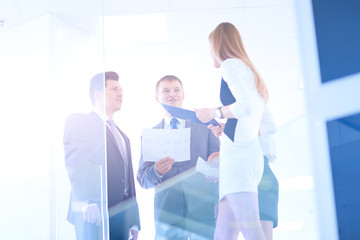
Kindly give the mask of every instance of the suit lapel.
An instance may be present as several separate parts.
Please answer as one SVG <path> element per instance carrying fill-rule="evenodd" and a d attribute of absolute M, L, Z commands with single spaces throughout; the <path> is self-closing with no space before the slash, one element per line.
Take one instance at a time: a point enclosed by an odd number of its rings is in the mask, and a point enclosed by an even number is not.
<path fill-rule="evenodd" d="M 126 151 L 127 156 L 128 160 L 127 158 L 128 163 L 131 159 L 130 141 L 126 135 L 117 127 L 118 130 L 122 136 L 126 145 L 126 149 L 127 153 Z"/>
<path fill-rule="evenodd" d="M 111 143 L 111 147 L 117 151 L 119 156 L 122 161 L 124 161 L 124 160 L 121 153 L 120 152 L 119 148 L 111 130 L 109 126 L 106 126 L 107 130 L 107 138 L 110 140 L 106 143 L 108 144 Z M 128 145 L 129 140 L 125 137 L 124 136 L 124 135 L 120 130 L 121 135 L 124 137 L 126 146 L 126 148 L 129 154 L 129 143 Z M 118 127 L 117 129 L 119 130 Z"/>
<path fill-rule="evenodd" d="M 164 118 L 162 121 L 157 124 L 157 125 L 152 128 L 154 129 L 164 129 Z"/>
<path fill-rule="evenodd" d="M 112 143 L 113 147 L 114 148 L 118 149 L 118 147 L 115 139 L 109 126 L 106 125 L 106 131 L 108 140 L 109 139 L 108 143 Z"/>

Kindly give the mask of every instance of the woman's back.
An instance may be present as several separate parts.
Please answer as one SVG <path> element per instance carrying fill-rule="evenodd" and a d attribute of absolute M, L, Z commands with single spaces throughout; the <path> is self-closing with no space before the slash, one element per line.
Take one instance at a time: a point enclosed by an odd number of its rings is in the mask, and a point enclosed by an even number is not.
<path fill-rule="evenodd" d="M 249 141 L 252 142 L 255 140 L 257 141 L 258 133 L 261 120 L 264 109 L 264 103 L 255 86 L 254 75 L 250 68 L 244 64 L 242 60 L 238 59 L 230 58 L 224 61 L 221 66 L 221 70 L 224 81 L 228 84 L 230 90 L 237 101 L 230 107 L 230 110 L 237 120 L 237 124 L 235 130 L 234 144 L 244 144 Z M 226 138 L 226 136 L 222 136 L 222 141 L 227 142 L 232 140 Z"/>

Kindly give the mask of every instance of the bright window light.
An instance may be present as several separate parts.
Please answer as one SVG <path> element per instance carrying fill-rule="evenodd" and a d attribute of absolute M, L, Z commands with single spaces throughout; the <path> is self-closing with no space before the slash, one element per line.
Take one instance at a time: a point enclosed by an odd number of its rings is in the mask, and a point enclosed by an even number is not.
<path fill-rule="evenodd" d="M 112 45 L 127 45 L 151 43 L 163 43 L 168 41 L 168 32 L 166 14 L 164 13 L 159 13 L 155 14 L 136 15 L 120 16 L 104 16 L 104 30 L 105 46 Z"/>
<path fill-rule="evenodd" d="M 300 176 L 296 177 L 292 177 L 284 178 L 279 179 L 279 181 L 280 191 L 284 191 L 301 190 L 308 190 L 313 189 L 314 185 L 312 176 Z"/>
<path fill-rule="evenodd" d="M 280 222 L 279 225 L 274 231 L 280 232 L 281 231 L 292 231 L 290 232 L 297 231 L 301 231 L 303 229 L 304 223 L 305 222 L 299 221 L 294 221 L 290 222 Z"/>

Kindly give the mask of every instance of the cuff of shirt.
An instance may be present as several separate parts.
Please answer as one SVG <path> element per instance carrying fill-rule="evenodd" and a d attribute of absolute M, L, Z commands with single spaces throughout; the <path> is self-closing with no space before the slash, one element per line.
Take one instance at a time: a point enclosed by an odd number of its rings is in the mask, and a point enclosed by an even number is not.
<path fill-rule="evenodd" d="M 163 175 L 159 174 L 156 169 L 154 164 L 154 171 L 156 176 L 160 181 L 163 177 Z"/>

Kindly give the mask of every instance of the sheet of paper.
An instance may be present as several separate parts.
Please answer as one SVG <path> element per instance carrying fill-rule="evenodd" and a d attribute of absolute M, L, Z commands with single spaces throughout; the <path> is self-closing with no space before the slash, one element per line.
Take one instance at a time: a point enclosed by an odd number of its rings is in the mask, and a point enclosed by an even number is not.
<path fill-rule="evenodd" d="M 215 178 L 219 178 L 219 169 L 214 167 L 211 167 L 206 163 L 207 162 L 200 157 L 199 157 L 197 161 L 196 167 L 196 171 L 197 171 L 203 174 L 203 175 L 217 177 Z"/>
<path fill-rule="evenodd" d="M 168 156 L 174 158 L 175 162 L 180 162 L 190 160 L 190 128 L 186 128 L 182 129 L 142 129 L 142 148 L 143 160 L 146 161 L 156 162 L 163 158 Z"/>
<path fill-rule="evenodd" d="M 209 124 L 213 124 L 215 126 L 220 126 L 220 124 L 214 119 L 206 123 L 202 123 L 196 116 L 196 113 L 193 111 L 180 108 L 164 104 L 161 105 L 174 117 L 197 123 L 209 125 Z"/>

